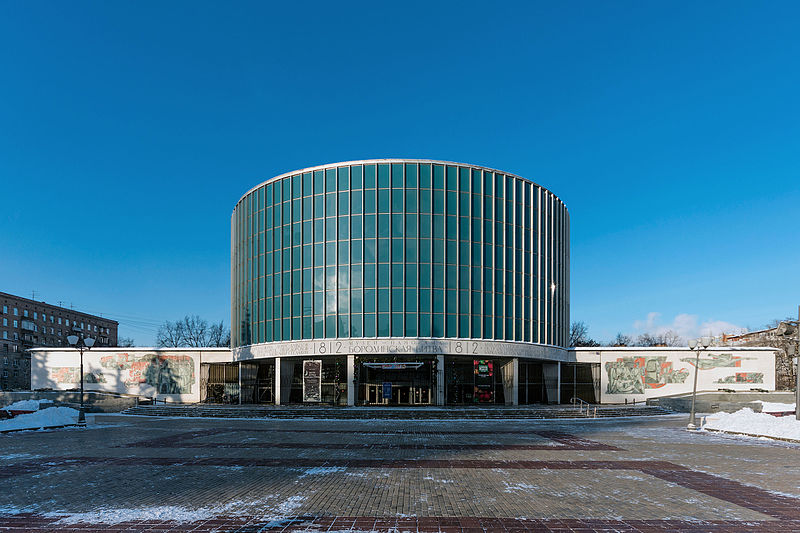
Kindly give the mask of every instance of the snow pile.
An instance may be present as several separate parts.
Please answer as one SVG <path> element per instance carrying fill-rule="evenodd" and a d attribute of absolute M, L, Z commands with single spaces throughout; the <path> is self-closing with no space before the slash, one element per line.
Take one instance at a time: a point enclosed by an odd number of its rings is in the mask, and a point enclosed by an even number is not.
<path fill-rule="evenodd" d="M 9 411 L 14 410 L 19 410 L 36 411 L 41 408 L 48 407 L 53 403 L 51 400 L 23 400 L 15 402 L 10 405 L 0 408 L 0 409 Z"/>
<path fill-rule="evenodd" d="M 67 407 L 51 407 L 31 413 L 18 415 L 14 418 L 4 420 L 0 420 L 0 431 L 27 429 L 38 429 L 48 427 L 60 426 L 76 424 L 79 412 L 75 409 Z"/>
<path fill-rule="evenodd" d="M 785 439 L 800 440 L 800 422 L 793 417 L 776 417 L 766 413 L 757 413 L 748 407 L 733 413 L 718 413 L 704 418 L 702 429 L 711 429 L 721 431 L 751 435 Z"/>
<path fill-rule="evenodd" d="M 762 405 L 762 412 L 767 413 L 773 413 L 790 412 L 795 410 L 795 404 L 777 403 L 761 401 L 760 402 Z"/>

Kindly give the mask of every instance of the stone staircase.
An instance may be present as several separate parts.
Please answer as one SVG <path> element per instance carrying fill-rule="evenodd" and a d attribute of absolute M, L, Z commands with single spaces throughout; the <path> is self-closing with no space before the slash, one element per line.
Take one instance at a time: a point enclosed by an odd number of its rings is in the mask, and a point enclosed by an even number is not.
<path fill-rule="evenodd" d="M 531 419 L 575 419 L 665 415 L 673 412 L 661 407 L 643 405 L 639 406 L 590 406 L 588 416 L 586 408 L 582 410 L 570 405 L 510 407 L 499 406 L 487 407 L 363 407 L 299 406 L 218 405 L 212 404 L 192 404 L 190 405 L 141 405 L 124 410 L 122 414 L 131 415 L 165 417 L 245 418 L 274 419 L 388 419 L 411 420 L 468 419 L 474 420 Z"/>

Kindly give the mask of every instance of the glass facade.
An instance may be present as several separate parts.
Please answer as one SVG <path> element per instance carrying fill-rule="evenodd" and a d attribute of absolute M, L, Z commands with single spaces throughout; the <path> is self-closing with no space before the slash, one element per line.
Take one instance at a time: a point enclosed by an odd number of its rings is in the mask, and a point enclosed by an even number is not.
<path fill-rule="evenodd" d="M 236 205 L 232 217 L 232 347 L 302 339 L 385 337 L 489 339 L 566 346 L 569 316 L 569 217 L 565 206 L 554 194 L 526 179 L 487 168 L 447 162 L 415 160 L 374 160 L 327 165 L 278 176 L 251 190 Z"/>

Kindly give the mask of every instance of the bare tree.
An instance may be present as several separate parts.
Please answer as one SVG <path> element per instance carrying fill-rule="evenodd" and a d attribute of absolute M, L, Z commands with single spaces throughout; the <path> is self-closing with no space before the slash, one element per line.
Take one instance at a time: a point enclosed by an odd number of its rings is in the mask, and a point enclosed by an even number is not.
<path fill-rule="evenodd" d="M 222 321 L 217 324 L 212 324 L 209 328 L 209 345 L 218 347 L 229 346 L 230 344 L 230 331 L 224 327 L 223 321 Z"/>
<path fill-rule="evenodd" d="M 616 336 L 614 340 L 611 343 L 612 346 L 625 347 L 633 345 L 633 340 L 631 337 L 620 332 Z"/>
<path fill-rule="evenodd" d="M 684 339 L 676 332 L 673 330 L 668 330 L 663 333 L 659 335 L 659 339 L 662 345 L 667 346 L 673 347 L 678 346 L 683 346 L 685 343 Z"/>
<path fill-rule="evenodd" d="M 635 346 L 649 347 L 662 346 L 680 346 L 683 344 L 683 340 L 674 330 L 668 330 L 663 333 L 659 334 L 644 333 L 639 335 L 633 344 Z"/>
<path fill-rule="evenodd" d="M 572 322 L 570 329 L 569 346 L 576 347 L 587 346 L 591 347 L 598 346 L 600 344 L 591 338 L 588 333 L 588 326 L 582 321 L 578 321 L 576 322 Z"/>
<path fill-rule="evenodd" d="M 135 343 L 133 338 L 127 337 L 119 337 L 117 342 L 117 346 L 120 347 L 131 347 L 135 346 Z"/>
<path fill-rule="evenodd" d="M 186 346 L 184 330 L 182 321 L 173 322 L 167 321 L 159 328 L 156 339 L 157 345 L 160 347 L 177 347 Z"/>
<path fill-rule="evenodd" d="M 228 346 L 230 342 L 230 331 L 221 323 L 209 325 L 207 320 L 203 319 L 196 315 L 186 315 L 183 319 L 173 322 L 167 321 L 159 328 L 156 341 L 159 347 L 215 347 Z"/>

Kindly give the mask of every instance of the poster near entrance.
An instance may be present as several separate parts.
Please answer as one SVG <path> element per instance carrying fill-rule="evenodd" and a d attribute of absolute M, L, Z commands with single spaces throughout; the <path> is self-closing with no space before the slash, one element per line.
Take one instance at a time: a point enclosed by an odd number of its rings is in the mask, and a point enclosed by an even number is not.
<path fill-rule="evenodd" d="M 494 384 L 493 361 L 489 360 L 474 360 L 474 393 L 473 400 L 478 403 L 490 403 L 494 402 Z"/>
<path fill-rule="evenodd" d="M 322 360 L 305 360 L 303 363 L 303 402 L 321 402 Z"/>

